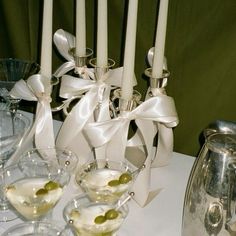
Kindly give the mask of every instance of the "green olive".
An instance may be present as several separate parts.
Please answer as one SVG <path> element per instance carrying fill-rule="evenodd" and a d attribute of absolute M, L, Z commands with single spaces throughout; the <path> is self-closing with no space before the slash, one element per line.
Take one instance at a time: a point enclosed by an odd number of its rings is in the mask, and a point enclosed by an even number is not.
<path fill-rule="evenodd" d="M 118 216 L 119 215 L 118 211 L 115 210 L 115 209 L 112 209 L 108 210 L 105 214 L 105 218 L 108 220 L 116 219 Z"/>
<path fill-rule="evenodd" d="M 52 190 L 54 190 L 60 187 L 58 183 L 53 181 L 50 181 L 44 185 L 44 188 L 49 191 Z"/>
<path fill-rule="evenodd" d="M 14 185 L 10 185 L 6 187 L 7 192 L 9 190 L 15 190 L 16 189 Z"/>
<path fill-rule="evenodd" d="M 41 196 L 44 195 L 48 193 L 48 190 L 43 188 L 42 188 L 38 190 L 37 190 L 36 194 L 37 196 Z"/>
<path fill-rule="evenodd" d="M 132 179 L 132 178 L 131 174 L 127 173 L 123 173 L 119 178 L 119 183 L 121 184 L 125 184 L 131 181 Z"/>
<path fill-rule="evenodd" d="M 112 180 L 108 182 L 108 184 L 111 188 L 112 187 L 116 186 L 120 184 L 119 180 Z"/>
<path fill-rule="evenodd" d="M 75 219 L 80 217 L 80 212 L 78 210 L 74 209 L 73 209 L 70 214 L 71 219 Z"/>
<path fill-rule="evenodd" d="M 105 222 L 106 220 L 105 216 L 101 215 L 100 215 L 96 217 L 94 221 L 96 224 L 101 224 Z"/>

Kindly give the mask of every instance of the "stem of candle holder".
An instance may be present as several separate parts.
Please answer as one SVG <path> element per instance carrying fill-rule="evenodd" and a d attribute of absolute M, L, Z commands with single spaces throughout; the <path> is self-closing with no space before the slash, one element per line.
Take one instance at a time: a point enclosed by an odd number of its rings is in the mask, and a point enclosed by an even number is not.
<path fill-rule="evenodd" d="M 117 117 L 120 113 L 128 111 L 131 111 L 138 106 L 141 102 L 141 95 L 137 90 L 133 90 L 132 100 L 126 100 L 122 98 L 121 93 L 121 88 L 114 90 L 113 95 L 111 99 L 114 108 L 114 117 Z"/>
<path fill-rule="evenodd" d="M 89 64 L 93 67 L 94 67 L 95 73 L 94 71 L 96 81 L 101 81 L 104 74 L 110 70 L 108 69 L 110 69 L 115 65 L 115 61 L 111 59 L 108 59 L 107 66 L 101 67 L 97 66 L 97 58 L 93 58 L 89 60 Z M 99 93 L 100 95 L 98 100 L 98 104 L 94 113 L 94 117 L 96 121 L 97 120 L 99 116 L 101 106 L 103 102 L 103 96 L 105 89 L 105 87 L 101 87 Z"/>
<path fill-rule="evenodd" d="M 86 48 L 86 54 L 84 56 L 80 56 L 76 55 L 75 50 L 75 48 L 73 48 L 70 50 L 70 54 L 74 57 L 75 65 L 75 71 L 74 69 L 75 74 L 79 74 L 78 68 L 80 68 L 86 66 L 87 66 L 88 62 L 88 58 L 92 56 L 93 54 L 93 50 L 89 48 Z"/>
<path fill-rule="evenodd" d="M 93 58 L 89 60 L 89 64 L 95 69 L 95 77 L 97 81 L 100 80 L 105 73 L 109 71 L 108 70 L 115 66 L 115 61 L 112 59 L 108 59 L 107 65 L 103 67 L 101 67 L 97 66 L 97 58 Z"/>
<path fill-rule="evenodd" d="M 158 78 L 154 78 L 152 74 L 152 68 L 147 68 L 144 73 L 145 73 L 146 76 L 149 77 L 150 88 L 149 95 L 151 97 L 156 96 L 156 95 L 161 93 L 156 90 L 164 89 L 165 86 L 166 88 L 168 77 L 170 76 L 170 72 L 167 70 L 163 69 L 163 71 L 162 76 Z M 165 93 L 164 90 L 163 92 Z"/>

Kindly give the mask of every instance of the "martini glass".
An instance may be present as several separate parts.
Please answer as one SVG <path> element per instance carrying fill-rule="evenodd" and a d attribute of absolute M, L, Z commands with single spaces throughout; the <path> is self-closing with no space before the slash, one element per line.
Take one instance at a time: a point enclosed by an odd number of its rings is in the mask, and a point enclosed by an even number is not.
<path fill-rule="evenodd" d="M 53 209 L 57 203 L 61 198 L 66 187 L 69 182 L 70 178 L 70 173 L 57 164 L 53 161 L 47 161 L 32 159 L 33 160 L 20 161 L 16 164 L 6 167 L 4 172 L 5 178 L 5 195 L 8 200 L 19 215 L 22 218 L 26 221 L 37 221 L 41 220 L 46 221 L 51 221 L 51 214 Z"/>
<path fill-rule="evenodd" d="M 8 202 L 4 196 L 3 191 L 5 184 L 5 179 L 3 173 L 5 164 L 7 161 L 14 153 L 20 145 L 23 137 L 30 125 L 30 121 L 23 115 L 17 112 L 15 113 L 13 118 L 12 112 L 5 110 L 0 110 L 0 221 L 9 221 L 15 219 L 16 215 L 10 211 Z"/>
<path fill-rule="evenodd" d="M 128 205 L 124 204 L 117 209 L 117 204 L 110 203 L 101 201 L 97 202 L 92 201 L 87 194 L 82 194 L 71 200 L 65 207 L 63 212 L 64 218 L 68 225 L 75 233 L 75 235 L 82 236 L 99 236 L 103 235 L 106 236 L 117 236 L 116 232 L 118 231 L 129 212 Z"/>
<path fill-rule="evenodd" d="M 54 161 L 56 165 L 58 165 L 63 169 L 70 173 L 71 174 L 73 174 L 78 164 L 78 157 L 71 151 L 67 149 L 60 149 L 56 147 L 51 147 L 53 148 L 48 147 L 50 148 L 34 148 L 25 152 L 20 158 L 20 161 L 38 161 L 43 160 L 50 161 Z"/>
<path fill-rule="evenodd" d="M 68 231 L 66 231 L 62 228 L 59 226 L 55 224 L 50 222 L 36 221 L 34 222 L 26 222 L 15 225 L 10 228 L 0 235 L 3 236 L 46 236 L 44 235 L 51 236 L 72 236 L 72 233 Z"/>
<path fill-rule="evenodd" d="M 19 59 L 9 58 L 3 58 L 1 59 L 0 60 L 0 96 L 4 98 L 7 104 L 9 104 L 9 109 L 14 112 L 16 112 L 18 108 L 20 100 L 21 99 L 16 99 L 11 97 L 9 94 L 10 91 L 18 80 L 23 79 L 27 79 L 30 75 L 35 74 L 39 71 L 40 67 L 36 62 L 23 60 Z"/>
<path fill-rule="evenodd" d="M 75 176 L 75 179 L 77 183 L 82 189 L 85 193 L 87 193 L 91 200 L 95 201 L 99 201 L 113 203 L 117 202 L 121 197 L 129 191 L 134 181 L 135 176 L 135 172 L 133 168 L 125 162 L 108 160 L 109 159 L 98 159 L 87 163 L 81 166 L 78 170 Z"/>

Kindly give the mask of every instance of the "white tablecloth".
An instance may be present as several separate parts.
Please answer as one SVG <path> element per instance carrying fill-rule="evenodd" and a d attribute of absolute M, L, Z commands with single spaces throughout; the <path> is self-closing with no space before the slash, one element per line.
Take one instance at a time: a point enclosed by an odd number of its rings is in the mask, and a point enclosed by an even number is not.
<path fill-rule="evenodd" d="M 153 169 L 152 176 L 152 187 L 155 188 L 155 183 L 161 184 L 163 189 L 153 201 L 143 208 L 139 207 L 132 199 L 129 203 L 130 210 L 127 218 L 124 223 L 118 236 L 181 236 L 181 229 L 183 205 L 186 187 L 190 172 L 195 158 L 193 157 L 174 152 L 170 164 L 167 166 L 156 169 Z M 62 210 L 67 202 L 81 192 L 74 184 L 73 178 L 65 193 L 53 212 L 53 217 L 59 224 L 64 225 L 65 223 L 63 219 Z M 2 229 L 6 229 L 22 221 L 18 219 L 11 222 L 4 223 L 0 223 Z M 58 120 L 54 122 L 55 132 L 57 132 L 61 124 Z"/>

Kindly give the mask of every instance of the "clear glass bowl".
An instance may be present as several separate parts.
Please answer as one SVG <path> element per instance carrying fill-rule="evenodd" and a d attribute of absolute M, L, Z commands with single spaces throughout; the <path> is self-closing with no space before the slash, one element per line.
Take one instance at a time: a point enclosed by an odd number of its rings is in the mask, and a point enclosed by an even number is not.
<path fill-rule="evenodd" d="M 27 161 L 40 160 L 53 161 L 57 164 L 62 168 L 67 171 L 71 174 L 74 172 L 77 167 L 79 161 L 77 155 L 75 155 L 72 151 L 68 150 L 61 149 L 54 147 L 52 148 L 44 148 L 40 149 L 34 148 L 26 152 L 21 156 L 20 161 Z"/>
<path fill-rule="evenodd" d="M 124 162 L 112 161 L 110 160 L 100 159 L 85 164 L 80 167 L 76 174 L 75 178 L 77 183 L 90 198 L 94 201 L 98 201 L 114 203 L 118 201 L 123 195 L 129 191 L 133 183 L 134 176 L 133 175 L 133 168 Z"/>
<path fill-rule="evenodd" d="M 47 161 L 37 160 L 33 160 L 21 161 L 19 163 L 11 165 L 5 168 L 4 172 L 5 184 L 5 195 L 7 199 L 13 207 L 24 219 L 29 220 L 39 220 L 48 216 L 57 203 L 61 198 L 64 191 L 65 187 L 69 182 L 70 178 L 70 174 L 65 170 L 58 165 L 53 162 Z"/>
<path fill-rule="evenodd" d="M 121 226 L 123 222 L 127 216 L 129 211 L 127 204 L 122 205 L 119 209 L 115 210 L 116 205 L 110 203 L 104 202 L 95 202 L 91 200 L 87 194 L 83 194 L 71 200 L 65 207 L 63 212 L 64 218 L 67 223 L 71 228 L 76 235 L 87 236 L 114 236 Z"/>
<path fill-rule="evenodd" d="M 44 235 L 51 236 L 58 236 L 56 235 L 65 236 L 73 236 L 71 235 L 73 234 L 68 231 L 64 231 L 63 228 L 62 228 L 55 224 L 54 223 L 46 222 L 34 221 L 36 222 L 27 222 L 18 224 L 13 226 L 7 230 L 1 235 L 4 236 L 46 236 Z"/>

